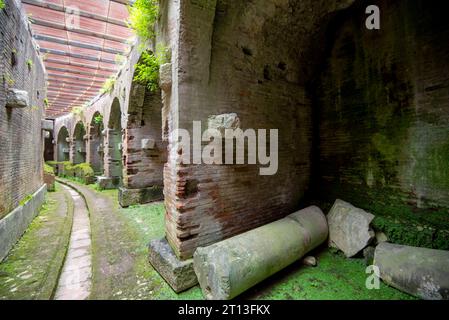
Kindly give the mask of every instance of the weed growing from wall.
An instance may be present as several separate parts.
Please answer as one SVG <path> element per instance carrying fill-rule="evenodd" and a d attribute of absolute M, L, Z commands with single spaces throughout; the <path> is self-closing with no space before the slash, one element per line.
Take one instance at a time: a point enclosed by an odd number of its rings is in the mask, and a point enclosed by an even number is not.
<path fill-rule="evenodd" d="M 95 124 L 99 125 L 103 123 L 103 117 L 100 113 L 100 115 L 95 116 L 93 120 Z"/>
<path fill-rule="evenodd" d="M 134 81 L 143 85 L 153 92 L 157 90 L 159 85 L 159 69 L 161 64 L 166 63 L 169 59 L 168 50 L 162 47 L 157 50 L 156 54 L 148 51 L 143 52 L 140 61 L 136 65 Z"/>
<path fill-rule="evenodd" d="M 104 83 L 102 89 L 101 87 L 100 91 L 102 94 L 107 93 L 109 94 L 112 93 L 113 90 L 116 82 L 116 78 L 115 76 L 111 76 L 111 77 L 107 79 Z"/>
<path fill-rule="evenodd" d="M 134 29 L 138 37 L 144 42 L 154 39 L 155 35 L 154 26 L 159 16 L 159 8 L 157 0 L 136 0 L 134 4 L 129 7 L 129 26 Z"/>

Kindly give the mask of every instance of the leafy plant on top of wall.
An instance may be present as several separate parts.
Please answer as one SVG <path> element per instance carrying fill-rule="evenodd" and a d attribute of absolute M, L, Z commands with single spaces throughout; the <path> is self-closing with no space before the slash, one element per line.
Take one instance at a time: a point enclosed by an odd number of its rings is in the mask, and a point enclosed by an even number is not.
<path fill-rule="evenodd" d="M 82 117 L 84 113 L 83 107 L 77 106 L 72 108 L 71 112 L 73 115 Z"/>
<path fill-rule="evenodd" d="M 5 6 L 4 0 L 0 0 L 0 10 L 4 8 Z"/>
<path fill-rule="evenodd" d="M 28 67 L 29 70 L 31 71 L 33 67 L 34 64 L 32 60 L 31 59 L 27 59 L 26 63 Z"/>
<path fill-rule="evenodd" d="M 146 42 L 155 38 L 154 26 L 159 16 L 159 9 L 158 0 L 136 0 L 133 5 L 128 7 L 129 13 L 129 26 L 134 29 L 137 35 L 142 41 L 142 42 Z"/>
<path fill-rule="evenodd" d="M 165 63 L 168 59 L 169 50 L 163 46 L 158 46 L 155 53 L 145 50 L 144 49 L 148 42 L 155 39 L 156 35 L 155 30 L 155 25 L 159 17 L 159 8 L 157 0 L 137 0 L 129 9 L 129 25 L 135 32 L 140 39 L 142 43 L 140 48 L 143 52 L 140 60 L 135 66 L 135 74 L 134 81 L 143 85 L 153 92 L 157 90 L 159 83 L 159 69 L 161 64 Z"/>
<path fill-rule="evenodd" d="M 140 61 L 136 65 L 134 81 L 141 84 L 146 86 L 150 91 L 154 92 L 158 89 L 159 85 L 159 71 L 160 65 L 166 63 L 169 59 L 169 51 L 165 47 L 160 47 L 156 50 L 156 54 L 149 51 L 143 51 Z"/>
<path fill-rule="evenodd" d="M 111 94 L 114 88 L 116 81 L 116 77 L 114 76 L 112 76 L 106 80 L 103 85 L 100 91 L 102 94 L 106 93 Z"/>

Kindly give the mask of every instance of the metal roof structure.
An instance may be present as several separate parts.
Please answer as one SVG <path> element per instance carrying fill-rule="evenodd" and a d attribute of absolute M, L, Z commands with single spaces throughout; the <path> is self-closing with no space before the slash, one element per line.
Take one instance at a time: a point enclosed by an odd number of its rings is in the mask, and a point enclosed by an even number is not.
<path fill-rule="evenodd" d="M 48 88 L 47 92 L 48 106 L 46 110 L 46 118 L 54 118 L 69 113 L 73 107 L 81 106 L 96 97 L 105 81 L 118 72 L 120 61 L 117 57 L 127 57 L 135 34 L 127 25 L 128 13 L 127 5 L 133 2 L 129 0 L 20 0 L 31 23 L 33 36 L 39 46 L 48 75 Z"/>

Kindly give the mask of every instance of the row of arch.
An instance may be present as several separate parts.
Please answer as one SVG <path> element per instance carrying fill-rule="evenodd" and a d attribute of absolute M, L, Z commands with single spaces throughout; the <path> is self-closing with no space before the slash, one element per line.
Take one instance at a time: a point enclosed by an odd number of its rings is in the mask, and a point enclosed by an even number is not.
<path fill-rule="evenodd" d="M 65 124 L 62 126 L 57 133 L 55 144 L 56 144 L 56 159 L 59 163 L 68 161 L 74 164 L 89 163 L 97 176 L 122 177 L 122 137 L 121 114 L 120 104 L 117 98 L 112 103 L 110 115 L 105 127 L 103 116 L 99 111 L 95 112 L 89 122 L 85 123 L 81 120 L 77 121 L 71 133 Z M 108 172 L 104 171 L 108 168 Z"/>

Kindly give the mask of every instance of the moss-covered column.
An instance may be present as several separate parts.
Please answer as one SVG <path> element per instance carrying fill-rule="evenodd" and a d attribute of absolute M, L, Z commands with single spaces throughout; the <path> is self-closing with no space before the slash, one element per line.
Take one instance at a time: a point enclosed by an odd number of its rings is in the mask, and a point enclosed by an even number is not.
<path fill-rule="evenodd" d="M 310 207 L 290 215 L 285 218 L 207 247 L 197 249 L 194 255 L 194 268 L 206 299 L 226 300 L 231 299 L 294 262 L 325 241 L 328 235 L 328 226 L 325 216 L 318 207 Z"/>

